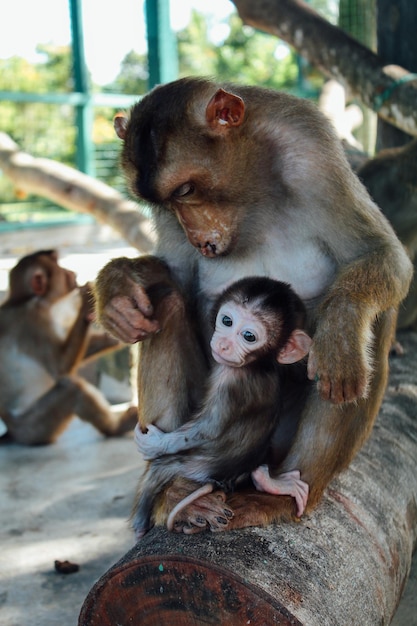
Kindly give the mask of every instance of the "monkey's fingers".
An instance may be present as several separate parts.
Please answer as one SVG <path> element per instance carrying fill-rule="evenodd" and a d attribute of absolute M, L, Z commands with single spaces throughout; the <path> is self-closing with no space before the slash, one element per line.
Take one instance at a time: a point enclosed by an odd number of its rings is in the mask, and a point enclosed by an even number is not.
<path fill-rule="evenodd" d="M 118 338 L 127 343 L 135 343 L 144 339 L 151 334 L 157 333 L 160 329 L 159 324 L 156 320 L 149 319 L 136 307 L 129 296 L 116 296 L 107 305 L 102 315 L 102 323 Z"/>
<path fill-rule="evenodd" d="M 312 348 L 309 357 L 307 371 L 308 379 L 317 381 L 317 389 L 322 399 L 331 401 L 335 404 L 350 402 L 366 397 L 368 387 L 369 373 L 365 358 L 361 361 L 358 355 L 358 351 L 356 357 L 353 361 L 356 364 L 354 368 L 347 367 L 350 358 L 339 355 L 334 361 L 333 367 L 327 366 L 322 368 L 318 364 L 318 359 Z"/>
<path fill-rule="evenodd" d="M 140 452 L 145 460 L 151 460 L 163 455 L 166 454 L 165 445 L 163 444 L 165 433 L 155 426 L 151 424 L 147 425 L 147 432 L 143 433 L 138 423 L 134 430 L 134 439 L 138 452 Z"/>
<path fill-rule="evenodd" d="M 294 487 L 293 491 L 291 495 L 295 498 L 297 509 L 297 514 L 296 512 L 297 517 L 301 517 L 303 514 L 307 505 L 308 498 L 309 492 L 309 485 L 300 479 L 294 481 Z"/>
<path fill-rule="evenodd" d="M 366 375 L 360 376 L 355 375 L 350 378 L 346 378 L 336 379 L 327 374 L 322 374 L 318 382 L 318 390 L 321 397 L 325 400 L 329 400 L 335 404 L 337 404 L 353 402 L 361 398 L 366 397 L 368 386 L 368 380 Z"/>
<path fill-rule="evenodd" d="M 276 478 L 272 478 L 269 474 L 267 465 L 262 465 L 252 472 L 251 476 L 257 490 L 276 495 L 286 495 L 291 496 L 295 499 L 297 508 L 297 517 L 301 517 L 305 509 L 307 503 L 309 490 L 308 484 L 301 480 L 299 470 L 294 470 L 280 474 Z"/>

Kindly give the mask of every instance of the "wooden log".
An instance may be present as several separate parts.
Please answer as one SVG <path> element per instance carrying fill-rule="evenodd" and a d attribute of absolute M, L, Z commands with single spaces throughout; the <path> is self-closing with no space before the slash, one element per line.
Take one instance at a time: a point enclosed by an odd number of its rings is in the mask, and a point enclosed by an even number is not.
<path fill-rule="evenodd" d="M 346 471 L 331 483 L 319 507 L 298 523 L 246 529 L 216 534 L 177 535 L 160 528 L 154 529 L 97 582 L 88 595 L 80 613 L 79 626 L 127 626 L 131 624 L 185 626 L 205 624 L 225 625 L 344 626 L 351 625 L 381 626 L 389 624 L 397 606 L 409 572 L 417 528 L 417 333 L 401 333 L 400 338 L 406 352 L 405 356 L 392 358 L 390 382 L 383 405 L 371 437 Z"/>

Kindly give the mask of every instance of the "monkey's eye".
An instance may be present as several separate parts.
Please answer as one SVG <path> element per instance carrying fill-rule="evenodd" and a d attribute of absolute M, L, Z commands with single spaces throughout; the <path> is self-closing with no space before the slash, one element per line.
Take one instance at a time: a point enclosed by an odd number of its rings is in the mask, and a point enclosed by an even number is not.
<path fill-rule="evenodd" d="M 256 342 L 257 338 L 255 334 L 248 330 L 246 330 L 242 332 L 242 336 L 245 341 L 251 343 Z"/>
<path fill-rule="evenodd" d="M 179 187 L 175 190 L 174 195 L 176 197 L 181 197 L 179 198 L 185 197 L 192 194 L 195 190 L 195 189 L 194 185 L 190 182 L 186 183 L 185 183 Z"/>
<path fill-rule="evenodd" d="M 233 325 L 233 321 L 232 320 L 229 316 L 225 315 L 223 315 L 221 320 L 223 325 L 229 327 L 230 327 Z"/>

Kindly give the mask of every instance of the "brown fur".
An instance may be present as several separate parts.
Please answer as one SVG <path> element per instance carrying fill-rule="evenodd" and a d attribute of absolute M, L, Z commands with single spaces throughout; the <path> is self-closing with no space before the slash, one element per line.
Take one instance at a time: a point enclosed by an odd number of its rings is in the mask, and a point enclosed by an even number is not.
<path fill-rule="evenodd" d="M 136 422 L 137 408 L 131 407 L 117 420 L 111 413 L 109 405 L 98 390 L 75 373 L 86 354 L 88 359 L 94 358 L 121 345 L 107 335 L 93 335 L 91 344 L 88 332 L 92 317 L 92 294 L 89 286 L 80 288 L 78 303 L 75 275 L 59 265 L 55 251 L 41 251 L 23 258 L 10 272 L 10 291 L 7 299 L 0 308 L 0 415 L 7 427 L 7 439 L 26 445 L 47 444 L 54 442 L 76 414 L 82 419 L 89 422 L 102 433 L 109 436 L 122 434 L 133 428 Z M 63 319 L 67 314 L 70 320 L 66 326 Z"/>
<path fill-rule="evenodd" d="M 152 350 L 153 338 L 143 343 L 148 384 L 152 397 L 152 412 L 147 401 L 141 406 L 147 422 L 160 422 L 154 407 L 160 403 L 167 420 L 184 419 L 187 403 L 183 398 L 189 360 L 192 341 L 183 346 L 178 338 L 186 326 L 192 334 L 196 325 L 206 342 L 209 335 L 207 312 L 216 296 L 229 284 L 243 276 L 262 274 L 290 283 L 303 300 L 307 310 L 307 330 L 314 340 L 307 371 L 314 384 L 298 376 L 289 376 L 284 387 L 284 416 L 273 438 L 271 458 L 276 473 L 298 468 L 311 490 L 309 506 L 314 508 L 332 477 L 347 466 L 372 429 L 386 386 L 389 350 L 393 336 L 398 305 L 408 292 L 413 267 L 390 225 L 351 170 L 331 127 L 313 104 L 287 95 L 254 87 L 219 85 L 207 80 L 185 79 L 155 89 L 131 110 L 130 118 L 117 123 L 119 136 L 123 139 L 122 162 L 132 192 L 150 203 L 159 240 L 152 262 L 148 258 L 143 272 L 141 258 L 126 264 L 119 272 L 116 260 L 101 271 L 98 283 L 98 310 L 103 323 L 123 341 L 133 342 L 147 338 L 158 322 L 139 302 L 153 284 L 149 264 L 157 271 L 162 258 L 187 299 L 186 315 L 165 334 L 163 328 Z M 226 501 L 235 514 L 230 521 L 218 514 L 218 501 L 209 495 L 180 514 L 177 526 L 187 532 L 209 527 L 213 530 L 265 523 L 290 517 L 294 511 L 293 498 L 237 492 Z M 177 380 L 165 395 L 158 390 L 165 358 Z M 161 524 L 166 518 L 167 508 L 174 502 L 175 482 L 155 515 Z M 114 305 L 123 296 L 124 310 Z M 159 369 L 152 368 L 152 356 L 157 360 Z M 215 513 L 207 510 L 207 502 L 212 502 Z M 134 286 L 126 289 L 127 276 Z"/>

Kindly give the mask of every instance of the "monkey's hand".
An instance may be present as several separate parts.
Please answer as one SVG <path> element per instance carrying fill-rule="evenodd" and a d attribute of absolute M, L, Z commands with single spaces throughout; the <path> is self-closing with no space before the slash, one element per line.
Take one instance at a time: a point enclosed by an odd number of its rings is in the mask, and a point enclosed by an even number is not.
<path fill-rule="evenodd" d="M 334 325 L 328 323 L 322 331 L 319 327 L 314 338 L 309 354 L 307 371 L 309 379 L 317 382 L 318 391 L 323 399 L 338 403 L 351 402 L 366 397 L 372 369 L 370 354 L 370 349 L 372 334 L 370 329 L 366 332 L 346 316 L 340 333 L 341 322 L 334 321 Z M 344 313 L 339 311 L 339 316 L 343 319 Z"/>
<path fill-rule="evenodd" d="M 159 330 L 159 323 L 150 317 L 153 310 L 145 290 L 132 282 L 129 295 L 117 296 L 112 299 L 101 312 L 100 316 L 100 320 L 103 326 L 109 330 L 114 336 L 124 342 L 133 344 L 146 338 Z"/>
<path fill-rule="evenodd" d="M 257 490 L 276 495 L 287 495 L 291 496 L 295 499 L 297 507 L 297 517 L 301 517 L 306 507 L 308 498 L 309 488 L 308 484 L 301 480 L 299 471 L 295 470 L 280 474 L 276 478 L 272 478 L 269 473 L 268 465 L 261 465 L 251 473 L 252 480 Z"/>
<path fill-rule="evenodd" d="M 146 290 L 146 285 L 141 283 L 140 277 L 134 276 L 134 270 L 129 263 L 130 259 L 116 259 L 102 269 L 97 278 L 95 290 L 97 318 L 102 325 L 114 336 L 125 343 L 135 343 L 144 339 L 160 329 L 158 322 L 152 318 L 154 311 Z"/>
<path fill-rule="evenodd" d="M 91 322 L 95 320 L 95 310 L 93 290 L 93 283 L 88 282 L 79 288 L 80 293 L 82 302 L 83 313 L 87 321 Z"/>
<path fill-rule="evenodd" d="M 138 423 L 134 430 L 134 439 L 137 449 L 142 455 L 145 460 L 152 460 L 163 455 L 168 453 L 166 442 L 169 433 L 165 433 L 155 426 L 151 424 L 147 425 L 147 433 L 142 432 Z"/>
<path fill-rule="evenodd" d="M 154 304 L 149 295 L 157 286 L 161 286 L 158 296 L 159 300 L 172 291 L 173 283 L 169 269 L 165 263 L 157 257 L 149 255 L 135 259 L 121 258 L 112 260 L 98 274 L 95 285 L 96 309 L 99 322 L 114 336 L 126 343 L 134 343 L 141 341 L 158 332 L 161 328 L 160 320 L 155 318 Z"/>
<path fill-rule="evenodd" d="M 135 441 L 138 451 L 141 452 L 145 460 L 151 460 L 164 455 L 174 454 L 181 451 L 194 447 L 196 444 L 192 437 L 186 436 L 190 429 L 188 424 L 172 432 L 164 432 L 152 424 L 147 424 L 147 433 L 143 433 L 138 424 L 135 430 Z"/>

